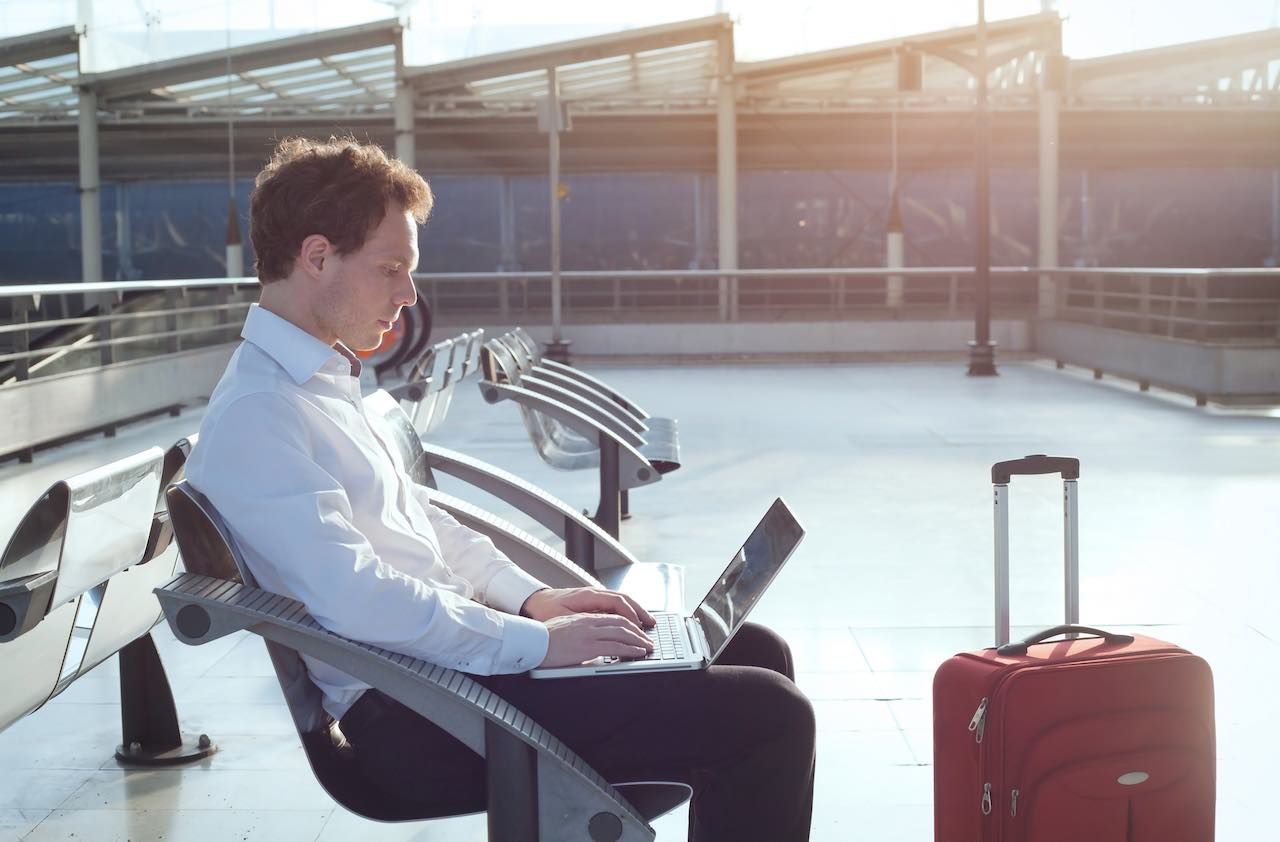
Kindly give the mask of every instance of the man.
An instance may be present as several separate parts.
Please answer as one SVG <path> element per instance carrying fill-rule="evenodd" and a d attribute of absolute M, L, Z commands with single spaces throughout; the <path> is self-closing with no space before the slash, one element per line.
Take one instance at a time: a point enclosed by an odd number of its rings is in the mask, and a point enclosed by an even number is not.
<path fill-rule="evenodd" d="M 596 589 L 550 589 L 511 563 L 491 543 L 430 503 L 428 490 L 413 484 L 364 416 L 353 350 L 373 348 L 416 294 L 411 274 L 418 262 L 417 232 L 434 202 L 426 181 L 377 147 L 348 140 L 284 140 L 258 178 L 252 201 L 251 233 L 262 292 L 246 321 L 241 344 L 212 396 L 186 476 L 224 515 L 261 587 L 301 600 L 321 624 L 342 635 L 466 672 L 548 728 L 611 781 L 674 780 L 693 786 L 689 838 L 698 842 L 787 842 L 808 839 L 814 768 L 814 724 L 811 706 L 795 686 L 790 651 L 780 638 L 757 625 L 744 627 L 716 666 L 701 671 L 535 681 L 523 673 L 534 667 L 576 664 L 598 656 L 640 657 L 652 648 L 642 628 L 654 624 L 647 611 L 625 595 Z M 378 785 L 425 805 L 484 807 L 483 759 L 392 699 L 321 662 L 306 659 L 308 671 L 352 746 L 362 773 Z"/>

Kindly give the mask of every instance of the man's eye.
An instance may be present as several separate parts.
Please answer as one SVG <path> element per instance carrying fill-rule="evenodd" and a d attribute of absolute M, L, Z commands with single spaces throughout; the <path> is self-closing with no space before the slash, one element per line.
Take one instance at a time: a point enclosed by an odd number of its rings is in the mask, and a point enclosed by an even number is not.
<path fill-rule="evenodd" d="M 384 267 L 383 271 L 385 275 L 389 276 L 394 276 L 398 271 L 398 267 Z"/>

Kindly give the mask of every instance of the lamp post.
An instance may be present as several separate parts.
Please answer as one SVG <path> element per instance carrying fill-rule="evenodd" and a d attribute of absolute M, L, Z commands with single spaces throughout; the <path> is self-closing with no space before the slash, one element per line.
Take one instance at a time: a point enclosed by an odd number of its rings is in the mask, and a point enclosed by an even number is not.
<path fill-rule="evenodd" d="M 986 26 L 984 0 L 978 0 L 977 46 L 975 64 L 976 99 L 975 108 L 975 158 L 976 180 L 975 209 L 976 222 L 975 297 L 975 339 L 969 342 L 968 376 L 994 376 L 998 373 L 995 366 L 995 344 L 990 338 L 990 240 L 989 151 L 990 132 L 987 95 Z"/>

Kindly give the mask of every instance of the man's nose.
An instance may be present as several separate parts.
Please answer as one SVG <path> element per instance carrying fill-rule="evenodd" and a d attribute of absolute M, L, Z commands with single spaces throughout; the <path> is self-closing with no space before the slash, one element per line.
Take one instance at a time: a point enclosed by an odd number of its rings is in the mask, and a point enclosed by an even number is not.
<path fill-rule="evenodd" d="M 417 297 L 417 290 L 411 273 L 406 270 L 403 275 L 404 281 L 402 285 L 397 291 L 396 303 L 400 306 L 405 307 L 411 307 L 416 303 Z"/>

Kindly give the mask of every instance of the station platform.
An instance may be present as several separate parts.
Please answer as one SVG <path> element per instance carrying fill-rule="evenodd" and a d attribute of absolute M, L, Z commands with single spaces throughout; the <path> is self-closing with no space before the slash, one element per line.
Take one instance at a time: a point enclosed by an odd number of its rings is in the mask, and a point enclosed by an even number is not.
<path fill-rule="evenodd" d="M 685 466 L 661 482 L 634 492 L 622 539 L 642 560 L 684 563 L 690 604 L 698 599 L 774 497 L 784 495 L 809 533 L 752 617 L 781 631 L 796 650 L 800 686 L 815 703 L 819 732 L 813 842 L 926 842 L 932 838 L 931 681 L 936 666 L 956 651 L 990 645 L 992 616 L 991 463 L 1038 452 L 1080 457 L 1082 622 L 1169 639 L 1205 657 L 1216 673 L 1218 743 L 1218 835 L 1225 842 L 1272 838 L 1272 823 L 1261 808 L 1275 796 L 1271 770 L 1280 745 L 1274 702 L 1280 690 L 1280 517 L 1280 411 L 1197 408 L 1190 399 L 1055 370 L 1051 362 L 1004 363 L 999 378 L 967 378 L 961 362 L 590 366 L 650 410 L 679 418 Z M 118 840 L 324 842 L 349 839 L 477 842 L 485 836 L 483 816 L 407 825 L 375 825 L 336 808 L 308 771 L 262 643 L 242 633 L 195 649 L 178 644 L 163 625 L 154 630 L 185 730 L 211 735 L 221 750 L 184 769 L 122 769 L 111 755 L 120 735 L 117 665 L 110 660 L 0 736 L 0 840 Z M 1013 634 L 1061 622 L 1061 484 L 1054 477 L 1017 478 L 1011 490 Z M 511 470 L 584 508 L 595 501 L 594 473 L 558 473 L 538 461 L 514 406 L 490 406 L 470 386 L 461 389 L 435 441 Z M 54 480 L 149 446 L 167 446 L 197 428 L 202 410 L 194 406 L 180 415 L 122 427 L 113 439 L 88 439 L 37 453 L 33 464 L 0 464 L 0 535 L 8 536 L 25 507 Z M 685 839 L 683 808 L 655 823 L 661 842 Z"/>

